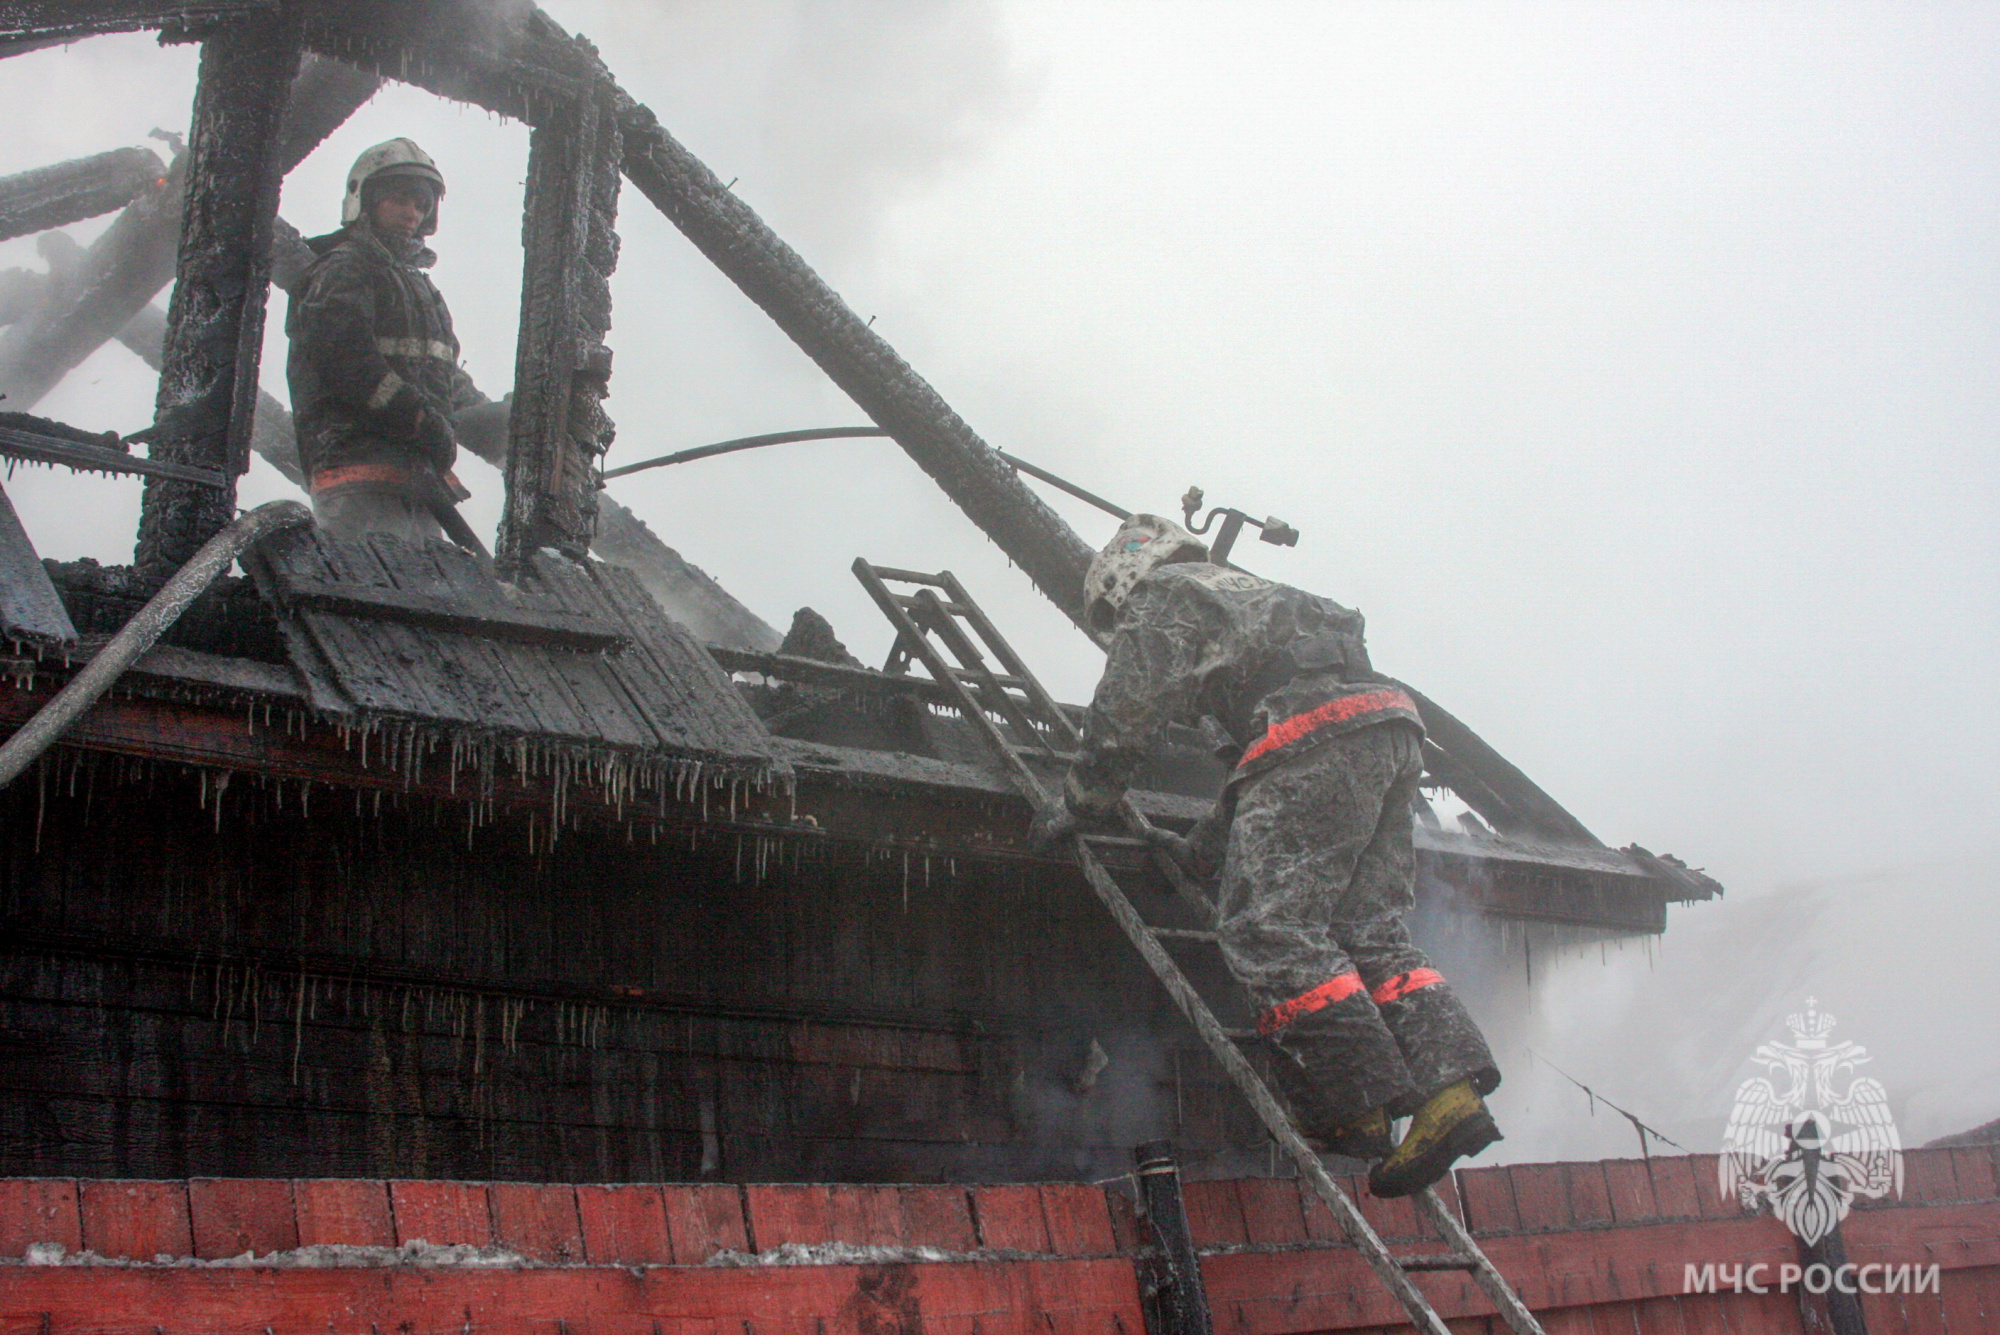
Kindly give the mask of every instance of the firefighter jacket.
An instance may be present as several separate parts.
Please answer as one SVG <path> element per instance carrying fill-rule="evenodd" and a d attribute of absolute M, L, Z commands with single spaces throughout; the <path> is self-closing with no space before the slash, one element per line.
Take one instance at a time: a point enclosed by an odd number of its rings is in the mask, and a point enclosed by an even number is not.
<path fill-rule="evenodd" d="M 288 376 L 302 464 L 316 494 L 359 486 L 403 490 L 414 469 L 427 468 L 442 476 L 450 470 L 454 446 L 436 421 L 424 422 L 425 408 L 445 417 L 486 400 L 459 364 L 460 350 L 445 301 L 424 271 L 436 256 L 419 242 L 385 239 L 363 223 L 307 242 L 318 254 L 291 301 L 287 322 L 290 345 Z"/>
<path fill-rule="evenodd" d="M 1173 721 L 1193 725 L 1205 714 L 1218 720 L 1231 739 L 1232 785 L 1343 731 L 1395 721 L 1423 727 L 1415 704 L 1405 691 L 1370 671 L 1361 614 L 1336 602 L 1236 570 L 1200 561 L 1161 565 L 1134 585 L 1121 608 L 1108 648 L 1107 665 L 1085 720 L 1083 749 L 1065 785 L 1066 802 L 1074 810 L 1095 814 L 1116 803 L 1136 767 Z"/>

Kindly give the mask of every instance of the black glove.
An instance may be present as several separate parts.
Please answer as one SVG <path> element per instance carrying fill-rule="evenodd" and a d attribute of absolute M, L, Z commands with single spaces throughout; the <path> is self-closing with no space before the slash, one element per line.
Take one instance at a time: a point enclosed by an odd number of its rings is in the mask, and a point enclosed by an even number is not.
<path fill-rule="evenodd" d="M 1063 851 L 1081 826 L 1080 818 L 1059 800 L 1044 805 L 1037 811 L 1029 832 L 1029 843 L 1038 853 L 1047 854 Z"/>
<path fill-rule="evenodd" d="M 441 474 L 448 473 L 454 464 L 457 451 L 456 435 L 451 419 L 426 405 L 418 410 L 412 432 L 413 442 L 419 454 Z"/>

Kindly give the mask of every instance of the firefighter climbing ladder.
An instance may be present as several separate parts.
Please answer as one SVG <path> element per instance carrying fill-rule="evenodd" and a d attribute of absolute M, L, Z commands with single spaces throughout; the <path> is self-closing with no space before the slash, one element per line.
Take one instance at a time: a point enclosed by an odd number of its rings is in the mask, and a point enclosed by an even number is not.
<path fill-rule="evenodd" d="M 1433 1189 L 1415 1197 L 1419 1210 L 1452 1250 L 1444 1255 L 1396 1257 L 1328 1172 L 1232 1037 L 1163 946 L 1162 939 L 1215 940 L 1214 932 L 1153 927 L 1144 919 L 1107 868 L 1092 845 L 1152 850 L 1145 837 L 1149 824 L 1127 798 L 1118 808 L 1128 836 L 1078 835 L 1075 854 L 1090 886 L 1246 1099 L 1269 1133 L 1339 1222 L 1344 1234 L 1426 1335 L 1450 1335 L 1448 1327 L 1410 1277 L 1411 1271 L 1458 1270 L 1469 1272 L 1516 1335 L 1543 1335 L 1540 1324 Z M 1052 699 L 951 573 L 927 574 L 874 565 L 857 558 L 852 570 L 899 634 L 886 671 L 905 672 L 913 659 L 954 696 L 958 707 L 1010 769 L 1024 794 L 1039 806 L 1053 800 L 1023 756 L 1034 755 L 1062 764 L 1073 759 L 1082 739 L 1075 721 Z M 1153 859 L 1180 897 L 1210 923 L 1214 913 L 1205 896 L 1172 860 L 1154 849 Z M 914 593 L 895 593 L 891 584 L 914 586 Z"/>

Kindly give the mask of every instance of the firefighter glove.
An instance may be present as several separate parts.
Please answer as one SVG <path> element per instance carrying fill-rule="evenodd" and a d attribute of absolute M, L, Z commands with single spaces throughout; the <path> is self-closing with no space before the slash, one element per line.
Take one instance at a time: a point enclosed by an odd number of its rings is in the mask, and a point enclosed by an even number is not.
<path fill-rule="evenodd" d="M 1044 804 L 1038 811 L 1031 826 L 1029 836 L 1031 846 L 1038 852 L 1048 854 L 1064 851 L 1069 841 L 1080 828 L 1080 817 L 1064 803 L 1057 801 Z"/>
<path fill-rule="evenodd" d="M 456 435 L 450 418 L 425 405 L 418 410 L 413 431 L 414 443 L 420 455 L 440 473 L 449 472 L 456 458 L 457 446 Z"/>

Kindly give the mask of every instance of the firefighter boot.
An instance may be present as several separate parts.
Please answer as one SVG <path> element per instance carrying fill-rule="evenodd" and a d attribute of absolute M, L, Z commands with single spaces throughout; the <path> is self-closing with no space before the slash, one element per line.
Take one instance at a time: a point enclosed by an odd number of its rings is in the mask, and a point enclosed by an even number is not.
<path fill-rule="evenodd" d="M 1455 1083 L 1434 1095 L 1418 1110 L 1401 1144 L 1369 1173 L 1369 1190 L 1377 1197 L 1400 1197 L 1416 1194 L 1438 1181 L 1458 1158 L 1476 1153 L 1502 1137 L 1470 1079 Z"/>
<path fill-rule="evenodd" d="M 1394 1148 L 1385 1107 L 1377 1107 L 1354 1121 L 1320 1135 L 1307 1135 L 1308 1142 L 1321 1154 L 1335 1154 L 1358 1160 L 1371 1162 L 1384 1158 Z"/>

